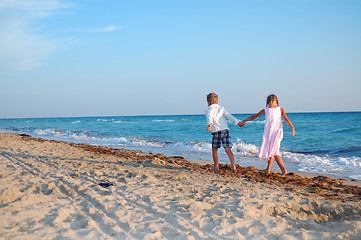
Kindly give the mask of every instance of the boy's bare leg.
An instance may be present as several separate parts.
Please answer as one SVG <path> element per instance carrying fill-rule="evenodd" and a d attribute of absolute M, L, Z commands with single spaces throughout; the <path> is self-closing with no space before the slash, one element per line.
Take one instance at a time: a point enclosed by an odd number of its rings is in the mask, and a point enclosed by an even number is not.
<path fill-rule="evenodd" d="M 271 173 L 271 168 L 274 158 L 275 157 L 270 157 L 270 159 L 268 161 L 268 165 L 266 169 L 266 173 L 269 174 Z"/>
<path fill-rule="evenodd" d="M 236 170 L 236 168 L 234 160 L 234 156 L 230 148 L 229 147 L 225 147 L 225 151 L 227 154 L 230 160 L 231 164 L 231 169 L 234 173 Z"/>
<path fill-rule="evenodd" d="M 287 175 L 287 171 L 284 166 L 282 158 L 278 155 L 276 156 L 275 157 L 276 161 L 282 172 L 282 175 L 281 176 L 283 177 Z"/>
<path fill-rule="evenodd" d="M 212 148 L 212 155 L 214 163 L 214 169 L 217 173 L 219 171 L 218 160 L 218 148 Z"/>

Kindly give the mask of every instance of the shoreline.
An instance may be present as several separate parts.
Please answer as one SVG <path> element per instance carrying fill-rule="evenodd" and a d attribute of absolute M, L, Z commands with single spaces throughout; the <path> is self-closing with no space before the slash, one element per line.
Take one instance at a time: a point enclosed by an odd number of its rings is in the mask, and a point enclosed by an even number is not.
<path fill-rule="evenodd" d="M 326 176 L 333 179 L 342 179 L 342 181 L 349 185 L 360 186 L 361 188 L 361 182 L 357 179 L 351 178 L 343 174 L 327 173 L 306 172 L 298 170 L 299 168 L 297 163 L 287 161 L 287 159 L 284 159 L 286 166 L 287 171 L 295 173 L 302 176 L 313 177 L 320 176 L 318 175 Z M 242 167 L 255 167 L 259 169 L 264 169 L 267 165 L 267 161 L 263 161 L 256 158 L 244 156 L 237 156 L 235 151 L 235 162 Z M 65 140 L 56 140 L 39 137 L 34 137 L 30 135 L 26 134 L 12 133 L 3 133 L 6 134 L 15 134 L 27 136 L 37 139 L 37 138 L 42 139 L 49 141 L 56 141 L 69 143 L 74 144 L 88 144 L 92 146 L 96 146 L 108 148 L 113 148 L 101 145 L 94 144 L 88 143 L 83 143 L 80 141 L 69 142 Z M 213 164 L 211 157 L 211 153 L 207 154 L 207 155 L 210 160 L 201 160 L 190 157 L 190 153 L 187 153 L 186 156 L 181 156 L 190 161 L 198 162 L 202 164 Z M 141 147 L 130 147 L 125 150 L 132 151 L 144 151 L 145 153 L 156 154 L 160 154 L 165 155 L 166 153 L 163 154 L 161 150 L 157 151 L 161 153 L 155 153 L 151 150 L 140 150 Z M 219 163 L 226 164 L 230 164 L 227 156 L 224 151 L 220 151 L 219 156 Z M 279 168 L 275 162 L 272 166 L 272 172 L 279 173 Z M 178 155 L 182 155 L 174 152 L 173 154 Z M 115 149 L 125 149 L 123 148 L 114 148 Z M 167 155 L 172 157 L 172 154 Z M 203 155 L 200 159 L 204 158 Z"/>
<path fill-rule="evenodd" d="M 260 170 L 252 167 L 237 166 L 237 173 L 231 173 L 229 165 L 221 164 L 219 175 L 213 172 L 209 163 L 188 160 L 178 156 L 168 157 L 161 154 L 152 154 L 134 150 L 119 149 L 36 138 L 14 134 L 0 133 L 0 219 L 0 239 L 151 239 L 359 239 L 361 235 L 361 187 L 346 185 L 344 181 L 319 176 L 311 178 L 291 173 L 282 179 L 277 172 L 267 176 Z"/>
<path fill-rule="evenodd" d="M 341 177 L 334 177 L 336 176 L 332 174 L 322 173 L 308 173 L 296 171 L 289 171 L 288 174 L 291 173 L 293 173 L 302 177 L 310 178 L 314 178 L 319 176 L 323 176 L 336 180 L 340 180 L 340 178 L 342 182 L 347 185 L 356 186 L 361 188 L 361 181 L 359 181 L 355 179 L 349 179 Z M 197 164 L 204 165 L 212 165 L 212 163 L 208 161 L 198 160 L 190 159 L 186 159 L 189 161 Z M 272 167 L 272 173 L 281 174 L 281 171 L 276 169 L 275 171 Z M 250 167 L 254 167 L 252 166 L 242 166 L 239 164 L 237 164 L 235 165 L 240 166 L 245 168 Z M 261 171 L 264 170 L 258 167 L 255 167 L 258 171 Z M 228 165 L 230 164 L 226 164 L 220 163 L 223 165 Z"/>
<path fill-rule="evenodd" d="M 18 134 L 14 134 L 26 139 L 41 142 L 61 143 L 101 155 L 114 155 L 118 157 L 124 157 L 128 159 L 134 158 L 138 160 L 151 159 L 156 161 L 156 164 L 165 165 L 165 161 L 173 163 L 177 165 L 184 166 L 188 168 L 202 171 L 203 170 L 209 173 L 227 177 L 240 178 L 245 178 L 251 181 L 274 184 L 289 185 L 296 185 L 306 187 L 309 185 L 313 187 L 306 190 L 314 193 L 319 194 L 323 197 L 333 199 L 340 199 L 344 202 L 346 199 L 338 196 L 336 197 L 331 194 L 342 192 L 339 188 L 350 188 L 343 191 L 347 194 L 351 193 L 355 195 L 350 198 L 356 197 L 357 200 L 361 200 L 361 183 L 356 180 L 350 180 L 343 178 L 333 178 L 326 174 L 320 174 L 288 172 L 287 176 L 282 178 L 279 170 L 272 170 L 271 174 L 265 174 L 263 169 L 261 169 L 251 166 L 243 167 L 236 163 L 237 173 L 232 173 L 228 164 L 219 163 L 220 169 L 219 173 L 214 173 L 212 169 L 213 164 L 209 162 L 200 160 L 188 160 L 181 156 L 170 156 L 168 157 L 160 153 L 156 154 L 144 152 L 140 150 L 133 150 L 113 148 L 101 146 L 82 143 L 74 143 L 63 141 L 53 140 L 49 140 L 41 138 L 34 138 L 28 135 Z M 331 193 L 322 194 L 325 190 Z"/>
<path fill-rule="evenodd" d="M 334 179 L 342 179 L 343 182 L 347 184 L 361 187 L 361 181 L 351 178 L 337 174 L 329 173 L 318 173 L 298 171 L 297 164 L 284 160 L 285 166 L 288 172 L 292 172 L 298 175 L 306 177 L 311 178 L 319 176 L 325 176 Z M 259 160 L 258 158 L 244 157 L 235 157 L 236 165 L 243 167 L 254 167 L 260 170 L 265 169 L 267 165 L 267 160 Z M 219 156 L 219 162 L 226 165 L 229 165 L 229 161 L 227 156 Z M 213 162 L 204 160 L 188 159 L 189 161 L 193 161 L 200 164 L 213 164 Z M 278 165 L 274 162 L 272 166 L 271 171 L 275 173 L 280 173 Z M 209 153 L 211 159 L 211 152 L 210 154 Z"/>

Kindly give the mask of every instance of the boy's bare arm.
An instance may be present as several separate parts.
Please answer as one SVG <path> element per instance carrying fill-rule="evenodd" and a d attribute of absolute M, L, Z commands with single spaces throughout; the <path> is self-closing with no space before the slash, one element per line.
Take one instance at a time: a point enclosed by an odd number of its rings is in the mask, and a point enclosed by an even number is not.
<path fill-rule="evenodd" d="M 207 131 L 212 131 L 212 124 L 209 124 L 207 127 Z"/>

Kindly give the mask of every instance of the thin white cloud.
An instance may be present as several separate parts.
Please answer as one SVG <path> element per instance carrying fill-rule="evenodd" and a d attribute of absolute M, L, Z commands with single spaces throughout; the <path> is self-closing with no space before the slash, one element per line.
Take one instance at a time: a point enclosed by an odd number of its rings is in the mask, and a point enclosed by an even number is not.
<path fill-rule="evenodd" d="M 23 22 L 19 21 L 20 22 L 6 22 L 0 25 L 0 35 L 2 36 L 0 39 L 0 73 L 26 70 L 30 70 L 37 67 L 41 65 L 43 59 L 51 52 L 55 49 L 55 44 L 48 40 L 36 34 L 28 33 L 27 26 L 24 26 Z"/>
<path fill-rule="evenodd" d="M 69 4 L 60 0 L 0 0 L 0 73 L 4 73 L 16 71 L 30 70 L 42 65 L 44 59 L 56 49 L 56 43 L 40 33 L 41 26 L 37 24 L 38 20 L 47 18 L 53 14 L 58 10 L 69 8 Z"/>
<path fill-rule="evenodd" d="M 5 9 L 8 11 L 12 11 L 28 15 L 34 18 L 37 18 L 46 17 L 52 14 L 56 10 L 68 8 L 72 6 L 70 3 L 63 0 L 1 0 L 0 5 L 0 11 L 1 9 Z"/>
<path fill-rule="evenodd" d="M 111 25 L 103 28 L 101 28 L 95 29 L 94 32 L 110 32 L 115 31 L 120 29 L 122 28 L 114 25 Z"/>

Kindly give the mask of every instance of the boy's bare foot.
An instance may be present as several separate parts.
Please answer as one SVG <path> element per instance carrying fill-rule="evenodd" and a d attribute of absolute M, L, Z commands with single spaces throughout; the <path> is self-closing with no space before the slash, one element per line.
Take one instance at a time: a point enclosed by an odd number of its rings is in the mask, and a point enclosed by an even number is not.
<path fill-rule="evenodd" d="M 219 166 L 217 165 L 215 166 L 212 167 L 212 168 L 215 173 L 218 173 L 219 171 Z"/>
<path fill-rule="evenodd" d="M 236 173 L 236 166 L 231 164 L 231 171 L 234 173 Z"/>

